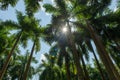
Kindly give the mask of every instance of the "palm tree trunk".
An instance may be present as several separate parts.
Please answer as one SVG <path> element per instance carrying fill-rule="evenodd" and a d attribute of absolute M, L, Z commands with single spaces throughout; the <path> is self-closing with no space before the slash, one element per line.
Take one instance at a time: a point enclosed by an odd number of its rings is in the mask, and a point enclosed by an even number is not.
<path fill-rule="evenodd" d="M 75 70 L 74 65 L 74 61 L 72 61 L 71 66 L 72 64 L 72 68 L 73 74 Z M 73 80 L 75 80 L 75 74 L 74 77 L 70 78 Z M 72 60 L 73 60 L 73 59 L 72 58 Z"/>
<path fill-rule="evenodd" d="M 89 25 L 88 21 L 87 24 L 87 29 L 88 29 L 93 40 L 94 41 L 97 48 L 99 52 L 98 52 L 101 59 L 106 68 L 107 71 L 111 80 L 120 80 L 120 76 L 114 65 L 107 52 L 105 49 L 105 48 L 97 34 L 95 32 L 91 25 Z"/>
<path fill-rule="evenodd" d="M 94 51 L 93 50 L 93 54 L 97 65 L 99 71 L 102 78 L 102 80 L 105 80 L 104 74 L 100 65 L 96 55 Z"/>
<path fill-rule="evenodd" d="M 70 77 L 70 69 L 69 65 L 70 67 L 69 63 L 68 54 L 65 49 L 65 46 L 60 43 L 59 44 L 59 45 L 61 49 L 62 50 L 60 50 L 63 55 L 64 55 L 65 59 L 65 64 L 66 70 L 67 80 L 71 80 Z"/>
<path fill-rule="evenodd" d="M 23 75 L 23 80 L 27 80 L 28 71 L 29 69 L 32 58 L 34 52 L 35 44 L 35 40 L 33 44 L 33 45 L 30 56 L 28 62 L 26 66 L 26 69 Z"/>
<path fill-rule="evenodd" d="M 102 80 L 106 80 L 104 76 L 104 74 L 101 67 L 96 55 L 92 46 L 91 41 L 88 46 L 89 46 L 92 52 L 96 62 L 97 66 L 98 69 L 102 78 Z"/>
<path fill-rule="evenodd" d="M 81 59 L 83 67 L 83 68 L 85 75 L 85 80 L 90 80 L 88 72 L 86 68 L 86 66 L 82 55 Z"/>
<path fill-rule="evenodd" d="M 81 54 L 79 54 L 82 62 L 84 72 L 85 76 L 84 75 L 85 79 L 86 80 L 90 80 L 88 72 L 86 68 L 85 62 L 83 58 L 83 55 Z"/>
<path fill-rule="evenodd" d="M 67 75 L 67 80 L 71 80 L 70 73 L 70 69 L 69 65 L 70 67 L 69 63 L 68 54 L 65 50 L 65 63 Z"/>
<path fill-rule="evenodd" d="M 68 37 L 67 35 L 69 43 L 71 47 L 72 53 L 74 59 L 75 65 L 77 70 L 78 80 L 84 80 L 84 76 L 82 68 L 80 64 L 80 62 L 77 51 L 73 38 L 73 36 L 71 32 L 71 29 L 69 23 L 67 23 L 68 25 L 68 29 L 69 27 L 68 32 Z"/>
<path fill-rule="evenodd" d="M 9 51 L 8 57 L 4 65 L 3 66 L 1 71 L 0 72 L 0 80 L 2 80 L 6 70 L 10 61 L 11 55 L 12 57 L 13 52 L 17 45 L 19 41 L 23 31 L 21 31 L 16 40 L 10 52 Z"/>

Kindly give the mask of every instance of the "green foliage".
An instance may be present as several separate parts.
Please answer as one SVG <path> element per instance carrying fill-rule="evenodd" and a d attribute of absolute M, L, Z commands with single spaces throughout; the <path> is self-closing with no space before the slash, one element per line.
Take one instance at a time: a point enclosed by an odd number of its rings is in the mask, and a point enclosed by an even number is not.
<path fill-rule="evenodd" d="M 53 13 L 55 16 L 60 15 L 59 11 L 58 10 L 60 9 L 56 8 L 50 4 L 44 4 L 43 6 L 46 10 L 46 12 L 51 13 Z"/>
<path fill-rule="evenodd" d="M 17 4 L 18 0 L 0 0 L 0 9 L 5 10 L 7 9 L 10 4 L 13 8 L 16 4 Z"/>
<path fill-rule="evenodd" d="M 43 0 L 24 0 L 26 8 L 26 11 L 29 16 L 33 16 L 33 14 L 37 12 L 40 8 L 40 3 L 38 2 Z"/>

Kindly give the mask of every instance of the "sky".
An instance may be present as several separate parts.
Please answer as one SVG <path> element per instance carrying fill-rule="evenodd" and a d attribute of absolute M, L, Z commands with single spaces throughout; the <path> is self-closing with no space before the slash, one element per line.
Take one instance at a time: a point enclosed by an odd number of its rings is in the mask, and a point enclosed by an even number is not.
<path fill-rule="evenodd" d="M 20 11 L 24 13 L 25 13 L 25 8 L 23 0 L 19 0 L 19 1 L 16 6 L 17 7 L 12 8 L 14 7 L 9 6 L 7 10 L 5 11 L 1 11 L 0 9 L 0 19 L 4 20 L 3 21 L 7 20 L 11 19 L 9 20 L 17 21 L 16 14 L 15 15 L 16 10 Z M 45 9 L 44 9 L 41 7 L 40 11 L 35 14 L 35 16 L 36 18 L 41 20 L 40 24 L 43 26 L 45 26 L 45 25 L 50 23 L 51 19 L 51 15 L 46 13 L 45 14 Z M 48 52 L 50 48 L 50 46 L 46 43 L 41 40 L 41 48 L 40 52 L 39 52 L 36 54 L 34 54 L 34 58 L 35 56 L 37 60 L 40 60 L 45 59 L 44 55 L 42 54 L 47 53 L 48 53 Z M 118 0 L 112 0 L 112 6 L 110 6 L 111 9 L 116 10 L 116 1 Z M 39 4 L 43 5 L 43 3 L 47 3 L 54 4 L 53 1 L 54 0 L 44 0 L 42 1 L 44 2 Z M 32 46 L 30 45 L 34 44 L 30 41 L 28 41 L 29 45 L 28 43 L 28 48 L 26 48 L 30 50 Z M 24 54 L 26 49 L 24 49 L 20 46 L 21 53 Z M 35 64 L 32 65 L 37 66 Z M 32 79 L 35 80 L 37 79 Z"/>

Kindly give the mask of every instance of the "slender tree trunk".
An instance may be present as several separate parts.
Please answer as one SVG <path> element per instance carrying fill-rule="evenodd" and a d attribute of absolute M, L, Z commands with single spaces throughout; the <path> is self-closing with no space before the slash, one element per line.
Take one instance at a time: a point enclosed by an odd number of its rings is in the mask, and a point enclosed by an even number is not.
<path fill-rule="evenodd" d="M 92 42 L 88 43 L 88 45 L 92 52 L 96 62 L 97 66 L 98 69 L 102 78 L 102 80 L 105 80 L 105 77 L 101 67 L 96 55 L 91 43 Z"/>
<path fill-rule="evenodd" d="M 100 65 L 96 55 L 94 51 L 93 52 L 93 53 L 97 66 L 101 76 L 102 80 L 105 80 L 104 74 Z"/>
<path fill-rule="evenodd" d="M 68 36 L 67 34 L 68 39 L 72 52 L 73 57 L 74 59 L 75 65 L 77 70 L 78 80 L 84 80 L 84 76 L 82 68 L 80 64 L 80 62 L 77 51 L 73 38 L 73 36 L 71 32 L 71 29 L 69 23 L 67 23 L 68 25 L 68 29 L 69 27 L 68 32 Z"/>
<path fill-rule="evenodd" d="M 120 80 L 120 76 L 114 65 L 107 52 L 105 49 L 105 48 L 97 34 L 95 32 L 91 25 L 89 25 L 88 21 L 87 24 L 87 29 L 89 30 L 90 34 L 93 39 L 93 41 L 94 41 L 97 48 L 99 52 L 98 52 L 101 59 L 106 68 L 107 71 L 111 80 Z"/>
<path fill-rule="evenodd" d="M 85 76 L 84 75 L 85 79 L 86 80 L 90 80 L 88 72 L 86 68 L 85 62 L 83 58 L 83 55 L 81 53 L 80 55 L 82 63 Z"/>
<path fill-rule="evenodd" d="M 30 65 L 34 51 L 35 45 L 35 41 L 34 41 L 31 52 L 30 56 L 28 60 L 28 63 L 27 63 L 25 71 L 23 75 L 23 80 L 27 80 L 27 77 Z"/>
<path fill-rule="evenodd" d="M 74 65 L 74 61 L 72 61 L 71 66 L 72 64 L 72 68 L 73 74 L 75 70 Z M 75 80 L 76 76 L 74 74 L 74 77 L 70 78 L 73 80 Z"/>
<path fill-rule="evenodd" d="M 2 70 L 0 72 L 0 80 L 2 80 L 6 70 L 10 61 L 11 55 L 12 57 L 13 52 L 17 45 L 19 41 L 22 34 L 22 31 L 21 31 L 16 40 L 10 52 L 9 53 L 6 61 L 2 68 Z"/>
<path fill-rule="evenodd" d="M 64 54 L 65 52 L 64 56 L 65 54 L 65 63 L 67 75 L 67 80 L 71 80 L 70 73 L 70 67 L 69 63 L 68 54 L 65 50 L 64 48 Z"/>
<path fill-rule="evenodd" d="M 68 61 L 68 57 L 66 55 L 65 57 L 65 63 L 67 75 L 67 80 L 71 80 L 70 77 L 70 73 L 69 66 L 70 66 Z"/>
<path fill-rule="evenodd" d="M 69 64 L 68 53 L 66 52 L 64 44 L 63 44 L 59 42 L 59 47 L 60 45 L 61 50 L 60 50 L 63 55 L 64 55 L 65 59 L 65 64 L 66 70 L 67 80 L 71 80 L 70 73 L 70 66 L 69 68 L 70 65 Z"/>
<path fill-rule="evenodd" d="M 84 62 L 83 53 L 82 52 L 84 52 L 82 51 L 83 49 L 82 45 L 80 45 L 78 46 L 78 53 L 81 60 L 82 61 L 83 69 L 84 70 L 84 78 L 85 78 L 85 80 L 90 80 L 90 78 L 86 67 L 86 68 L 85 61 Z M 82 53 L 82 54 L 81 53 Z"/>

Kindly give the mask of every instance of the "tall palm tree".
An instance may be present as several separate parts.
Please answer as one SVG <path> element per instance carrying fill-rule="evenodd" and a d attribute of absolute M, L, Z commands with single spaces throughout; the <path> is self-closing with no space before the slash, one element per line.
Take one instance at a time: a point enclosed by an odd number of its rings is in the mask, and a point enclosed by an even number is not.
<path fill-rule="evenodd" d="M 58 32 L 58 34 L 60 29 L 61 31 L 62 27 L 60 26 L 65 26 L 67 24 L 69 28 L 68 32 L 70 32 L 67 34 L 70 34 L 66 36 L 68 39 L 70 46 L 71 47 L 74 58 L 74 61 L 76 65 L 76 67 L 78 74 L 78 79 L 80 79 L 78 80 L 83 79 L 83 72 L 81 66 L 80 68 L 80 64 L 77 52 L 74 41 L 73 40 L 72 41 L 73 35 L 71 39 L 71 35 L 72 35 L 70 28 L 72 27 L 68 25 L 70 24 L 66 21 L 69 20 L 69 15 L 70 15 L 68 11 L 67 10 L 68 7 L 66 6 L 65 1 L 61 0 L 63 1 L 59 0 L 54 1 L 56 2 L 57 7 L 53 7 L 52 5 L 48 4 L 44 5 L 44 6 L 46 9 L 46 11 L 51 12 L 53 13 L 53 17 L 52 22 L 54 30 L 57 30 L 55 32 L 59 31 Z"/>
<path fill-rule="evenodd" d="M 97 9 L 98 8 L 98 10 L 96 10 L 92 11 L 94 12 L 89 11 L 92 9 L 96 9 L 95 8 L 95 6 L 98 6 L 92 2 L 90 3 L 91 2 L 87 1 L 91 4 L 85 7 L 81 6 L 84 8 L 77 9 L 77 8 L 78 7 L 82 7 L 79 5 L 81 4 L 82 5 L 80 1 L 78 4 L 78 6 L 76 7 L 76 10 L 80 12 L 79 13 L 76 17 L 77 17 L 78 21 L 83 21 L 84 19 L 86 23 L 87 21 L 87 26 L 86 27 L 90 33 L 91 37 L 94 41 L 99 52 L 99 55 L 103 62 L 107 70 L 109 75 L 111 76 L 108 76 L 112 78 L 110 79 L 117 79 L 118 80 L 119 78 L 119 74 L 116 69 L 113 63 L 105 49 L 105 45 L 104 47 L 103 45 L 99 38 L 98 37 L 97 33 L 95 33 L 95 29 L 93 29 L 92 25 L 91 27 L 87 20 L 86 19 L 90 20 L 89 21 L 95 18 L 95 17 L 99 17 L 96 15 L 101 13 L 100 12 L 102 13 L 106 7 L 110 2 L 111 1 L 106 1 L 106 2 L 103 0 L 101 1 L 102 2 L 97 4 L 100 5 L 100 6 L 96 8 Z M 81 14 L 82 15 L 82 11 L 84 13 L 83 16 L 79 16 Z M 113 72 L 111 74 L 110 72 L 111 68 Z M 75 5 L 77 4 L 76 2 Z M 102 5 L 100 4 L 103 3 Z M 83 19 L 80 18 L 82 17 Z M 94 24 L 93 22 L 92 24 Z M 114 74 L 115 72 L 115 76 Z"/>
<path fill-rule="evenodd" d="M 90 51 L 92 51 L 93 55 L 97 65 L 99 71 L 102 78 L 102 80 L 105 80 L 105 77 L 101 67 L 98 59 L 92 46 L 91 42 L 87 42 L 87 45 Z"/>
<path fill-rule="evenodd" d="M 113 63 L 111 59 L 110 58 L 110 57 L 106 51 L 105 48 L 98 37 L 94 31 L 94 30 L 89 24 L 87 25 L 90 32 L 92 32 L 91 36 L 93 39 L 99 52 L 99 54 L 107 70 L 109 74 L 110 75 L 112 75 L 108 77 L 112 77 L 110 78 L 113 79 L 119 80 L 120 78 L 120 76 Z M 111 71 L 112 69 L 112 73 Z M 109 66 L 108 67 L 108 65 L 109 65 Z M 111 72 L 111 73 L 110 74 L 110 72 Z"/>
<path fill-rule="evenodd" d="M 35 47 L 35 43 L 34 41 L 32 48 L 30 56 L 28 60 L 28 62 L 26 66 L 25 71 L 23 75 L 23 79 L 26 80 L 27 78 L 28 71 L 30 66 L 31 60 L 34 52 L 33 52 Z"/>
<path fill-rule="evenodd" d="M 33 46 L 32 47 L 30 56 L 28 60 L 28 63 L 27 63 L 25 71 L 23 75 L 23 79 L 26 80 L 27 79 L 27 75 L 29 70 L 30 65 L 33 55 L 35 49 L 37 53 L 40 49 L 40 36 L 41 38 L 44 31 L 44 28 L 42 28 L 38 25 L 40 24 L 36 24 L 35 26 L 34 24 L 34 29 L 33 42 Z M 39 22 L 40 21 L 36 22 L 39 23 Z M 36 28 L 36 29 L 35 30 L 35 28 Z"/>
<path fill-rule="evenodd" d="M 89 61 L 88 59 L 90 58 L 88 57 L 89 55 L 88 51 L 91 51 L 92 52 L 94 57 L 96 61 L 96 63 L 98 67 L 98 69 L 100 72 L 102 79 L 105 80 L 105 77 L 103 76 L 104 74 L 102 71 L 101 67 L 98 60 L 93 48 L 95 47 L 92 47 L 91 40 L 92 40 L 90 36 L 85 30 L 84 27 L 83 29 L 79 29 L 82 31 L 77 30 L 79 31 L 74 32 L 75 38 L 75 43 L 81 47 L 81 50 L 85 55 L 86 60 Z M 82 64 L 83 63 L 84 65 L 84 62 L 81 57 Z M 76 23 L 73 23 L 77 26 L 80 26 Z M 81 55 L 80 53 L 79 55 Z"/>
<path fill-rule="evenodd" d="M 84 78 L 85 80 L 90 80 L 89 75 L 86 67 L 85 61 L 84 61 L 83 54 L 79 54 L 82 64 L 83 65 L 84 75 L 85 77 Z M 80 45 L 80 47 L 78 48 L 78 52 L 82 53 L 83 52 L 85 54 L 85 49 L 84 49 L 85 47 L 83 47 L 83 45 Z M 81 50 L 81 49 L 83 49 Z M 81 52 L 81 51 L 83 51 Z"/>
<path fill-rule="evenodd" d="M 8 57 L 4 65 L 3 66 L 2 70 L 1 71 L 0 78 L 1 80 L 3 76 L 10 61 L 11 55 L 12 57 L 13 52 L 17 45 L 19 41 L 23 34 L 29 35 L 25 37 L 25 39 L 26 41 L 28 37 L 29 38 L 31 34 L 32 36 L 33 22 L 34 20 L 33 19 L 28 17 L 29 16 L 24 16 L 21 12 L 17 12 L 17 15 L 18 23 L 11 21 L 9 21 L 3 22 L 4 27 L 5 26 L 11 26 L 13 28 L 18 30 L 18 32 L 16 38 L 16 39 L 10 52 L 9 53 Z"/>

